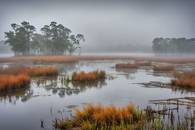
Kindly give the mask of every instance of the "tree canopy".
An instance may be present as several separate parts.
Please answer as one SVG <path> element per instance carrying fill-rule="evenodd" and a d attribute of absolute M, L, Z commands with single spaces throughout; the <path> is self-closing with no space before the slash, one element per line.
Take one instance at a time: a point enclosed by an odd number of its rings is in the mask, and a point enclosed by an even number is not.
<path fill-rule="evenodd" d="M 158 37 L 160 38 L 155 38 L 153 41 L 153 51 L 156 53 L 194 53 L 195 51 L 195 39 L 193 38 L 189 39 L 183 38 L 164 38 Z"/>
<path fill-rule="evenodd" d="M 59 55 L 68 54 L 66 53 L 72 54 L 76 49 L 80 48 L 80 43 L 81 41 L 85 42 L 84 35 L 82 34 L 72 34 L 72 31 L 68 28 L 63 25 L 56 22 L 52 22 L 48 25 L 44 25 L 41 29 L 41 33 L 35 33 L 36 29 L 35 27 L 28 22 L 24 21 L 20 25 L 15 23 L 11 24 L 12 30 L 8 32 L 5 32 L 5 36 L 6 40 L 5 43 L 9 44 L 16 55 L 33 55 L 37 54 L 50 55 Z"/>

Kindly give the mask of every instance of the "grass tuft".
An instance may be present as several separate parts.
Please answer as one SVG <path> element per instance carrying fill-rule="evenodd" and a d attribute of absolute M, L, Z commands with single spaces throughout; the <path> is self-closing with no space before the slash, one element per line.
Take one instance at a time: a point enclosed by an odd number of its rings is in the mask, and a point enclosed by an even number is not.
<path fill-rule="evenodd" d="M 75 82 L 73 81 L 80 82 L 88 82 L 95 81 L 99 80 L 104 79 L 106 78 L 106 74 L 105 71 L 99 70 L 95 70 L 97 71 L 85 72 L 84 71 L 78 72 L 74 72 L 72 76 L 72 81 Z"/>
<path fill-rule="evenodd" d="M 0 75 L 0 92 L 6 92 L 16 89 L 23 88 L 29 85 L 30 83 L 30 77 L 28 75 L 22 74 L 20 74 L 15 76 L 9 75 Z"/>
<path fill-rule="evenodd" d="M 136 69 L 140 66 L 138 64 L 132 63 L 118 63 L 120 64 L 116 64 L 115 67 L 115 68 L 119 68 L 117 69 L 122 68 L 135 69 Z"/>
<path fill-rule="evenodd" d="M 58 75 L 58 71 L 57 68 L 53 67 L 49 67 L 43 66 L 45 67 L 17 67 L 1 68 L 0 70 L 0 74 L 12 75 L 25 74 L 31 76 L 53 76 Z"/>
<path fill-rule="evenodd" d="M 171 80 L 171 84 L 174 86 L 179 86 L 177 87 L 185 88 L 194 89 L 195 87 L 195 73 L 193 72 L 177 72 L 174 74 L 175 78 L 176 79 Z"/>
<path fill-rule="evenodd" d="M 75 115 L 71 121 L 73 122 L 71 124 L 73 128 L 79 128 L 82 130 L 89 130 L 106 129 L 119 128 L 119 127 L 126 128 L 131 124 L 137 123 L 137 122 L 141 121 L 142 117 L 143 117 L 143 113 L 141 112 L 132 105 L 130 104 L 124 107 L 108 106 L 97 105 L 87 104 L 82 110 L 80 109 L 76 109 L 75 111 Z M 62 120 L 55 124 L 56 129 L 57 128 L 65 128 L 61 125 L 65 124 L 66 124 L 66 126 L 68 121 L 70 125 L 70 120 L 66 120 L 62 121 Z"/>
<path fill-rule="evenodd" d="M 174 71 L 175 69 L 176 68 L 172 65 L 154 65 L 153 68 L 154 71 Z"/>

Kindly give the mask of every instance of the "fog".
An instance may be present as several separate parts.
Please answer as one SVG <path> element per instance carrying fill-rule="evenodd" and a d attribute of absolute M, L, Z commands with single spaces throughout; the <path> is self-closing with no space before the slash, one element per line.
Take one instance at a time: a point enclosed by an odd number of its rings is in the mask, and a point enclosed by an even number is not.
<path fill-rule="evenodd" d="M 182 37 L 191 38 L 195 36 L 195 28 L 194 30 L 195 22 L 195 2 L 192 0 L 128 0 L 130 1 L 122 0 L 119 1 L 115 0 L 89 0 L 91 1 L 83 0 L 54 0 L 56 1 L 48 0 L 4 0 L 0 2 L 0 39 L 4 41 L 4 32 L 10 30 L 10 23 L 19 23 L 25 20 L 30 22 L 32 25 L 36 26 L 38 32 L 43 25 L 48 24 L 52 21 L 58 22 L 71 29 L 72 31 L 84 34 L 86 41 L 81 45 L 84 52 L 128 52 L 132 51 L 151 52 L 152 40 L 156 37 Z"/>

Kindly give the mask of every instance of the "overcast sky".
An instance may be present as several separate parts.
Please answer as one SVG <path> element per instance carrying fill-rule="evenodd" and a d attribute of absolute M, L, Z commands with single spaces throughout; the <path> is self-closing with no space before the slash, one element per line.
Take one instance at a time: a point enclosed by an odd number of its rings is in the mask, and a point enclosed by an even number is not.
<path fill-rule="evenodd" d="M 107 51 L 105 50 L 125 51 L 137 49 L 141 47 L 151 47 L 153 38 L 158 37 L 186 37 L 188 38 L 195 37 L 195 0 L 0 0 L 0 39 L 4 40 L 4 32 L 10 30 L 10 23 L 19 23 L 25 20 L 37 27 L 37 32 L 44 24 L 48 24 L 52 21 L 55 21 L 64 25 L 69 28 L 75 33 L 81 33 L 85 35 L 86 41 L 82 45 L 85 50 L 100 50 Z"/>

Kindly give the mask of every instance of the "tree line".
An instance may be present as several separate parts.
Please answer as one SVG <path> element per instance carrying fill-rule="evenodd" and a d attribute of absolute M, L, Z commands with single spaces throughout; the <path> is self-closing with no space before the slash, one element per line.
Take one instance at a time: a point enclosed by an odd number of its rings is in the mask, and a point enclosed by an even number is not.
<path fill-rule="evenodd" d="M 154 52 L 157 53 L 195 53 L 195 38 L 188 39 L 184 38 L 155 38 L 153 41 L 153 45 L 152 47 Z"/>
<path fill-rule="evenodd" d="M 72 31 L 68 28 L 63 25 L 56 22 L 52 22 L 48 25 L 44 25 L 40 30 L 41 33 L 36 33 L 36 28 L 28 22 L 24 21 L 19 24 L 14 23 L 12 24 L 11 25 L 12 30 L 5 32 L 5 39 L 6 37 L 5 44 L 6 44 L 10 45 L 15 55 L 58 55 L 71 54 L 80 48 L 80 43 L 81 41 L 85 41 L 84 35 L 82 34 L 72 34 Z"/>

